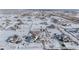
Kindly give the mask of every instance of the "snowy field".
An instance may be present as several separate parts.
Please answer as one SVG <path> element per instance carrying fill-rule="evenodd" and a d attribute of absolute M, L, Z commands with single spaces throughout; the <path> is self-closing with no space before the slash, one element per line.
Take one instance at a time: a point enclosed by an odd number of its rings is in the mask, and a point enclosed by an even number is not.
<path fill-rule="evenodd" d="M 79 11 L 77 10 L 49 10 L 51 9 L 47 10 L 29 10 L 23 9 L 19 10 L 21 9 L 10 10 L 2 9 L 4 10 L 0 10 L 0 50 L 56 50 L 54 49 L 59 50 L 74 50 L 79 49 Z"/>

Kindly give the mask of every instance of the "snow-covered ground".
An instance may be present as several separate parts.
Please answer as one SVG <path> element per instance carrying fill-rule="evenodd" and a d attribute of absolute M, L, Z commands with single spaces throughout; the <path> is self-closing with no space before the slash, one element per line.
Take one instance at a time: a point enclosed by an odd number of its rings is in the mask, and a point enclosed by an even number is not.
<path fill-rule="evenodd" d="M 2 50 L 6 49 L 4 50 L 46 50 L 61 49 L 79 49 L 79 24 L 74 22 L 69 19 L 65 18 L 65 16 L 64 17 L 60 16 L 59 15 L 63 13 L 64 15 L 66 14 L 66 17 L 71 14 L 73 13 L 69 13 L 69 14 L 63 11 L 57 10 L 58 11 L 52 10 L 48 10 L 50 11 L 44 10 L 0 10 L 0 49 Z M 78 18 L 78 15 L 77 16 Z"/>

